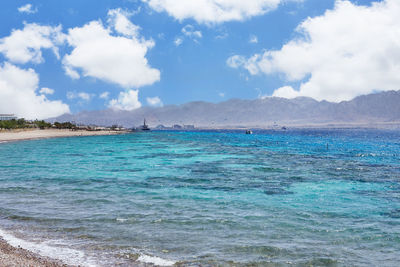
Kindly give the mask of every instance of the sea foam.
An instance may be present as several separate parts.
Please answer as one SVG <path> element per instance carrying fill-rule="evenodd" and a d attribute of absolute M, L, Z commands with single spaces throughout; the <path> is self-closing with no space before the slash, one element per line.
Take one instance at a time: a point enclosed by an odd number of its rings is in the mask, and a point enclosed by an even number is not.
<path fill-rule="evenodd" d="M 148 255 L 143 254 L 139 256 L 138 261 L 145 263 L 149 263 L 154 264 L 158 266 L 171 266 L 175 264 L 177 262 L 169 260 L 168 260 L 153 256 L 150 256 Z"/>
<path fill-rule="evenodd" d="M 11 234 L 5 231 L 0 229 L 0 236 L 9 244 L 14 247 L 19 247 L 49 258 L 60 260 L 64 263 L 70 265 L 77 265 L 90 267 L 97 266 L 94 260 L 87 256 L 81 251 L 74 249 L 49 245 L 50 241 L 42 242 L 39 243 L 28 241 L 18 238 Z"/>

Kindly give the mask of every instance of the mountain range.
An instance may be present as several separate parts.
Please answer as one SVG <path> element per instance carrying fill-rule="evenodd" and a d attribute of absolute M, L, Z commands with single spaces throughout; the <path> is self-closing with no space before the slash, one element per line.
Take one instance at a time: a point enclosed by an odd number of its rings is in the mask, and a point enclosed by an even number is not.
<path fill-rule="evenodd" d="M 59 117 L 47 120 L 51 122 L 57 121 L 61 122 L 68 121 L 90 125 L 108 126 L 117 124 L 126 127 L 133 127 L 142 124 L 144 117 L 151 128 L 158 125 L 171 126 L 176 124 L 183 125 L 194 125 L 199 128 L 242 128 L 247 127 L 262 128 L 277 127 L 277 125 L 294 126 L 307 126 L 370 125 L 400 125 L 400 91 L 386 91 L 357 97 L 350 101 L 343 101 L 339 103 L 335 103 L 324 101 L 319 101 L 306 97 L 300 97 L 292 99 L 273 97 L 252 100 L 234 99 L 218 103 L 212 103 L 199 101 L 178 105 L 169 105 L 162 107 L 144 107 L 131 111 L 126 111 L 109 109 L 94 111 L 86 111 L 75 114 L 65 114 Z"/>

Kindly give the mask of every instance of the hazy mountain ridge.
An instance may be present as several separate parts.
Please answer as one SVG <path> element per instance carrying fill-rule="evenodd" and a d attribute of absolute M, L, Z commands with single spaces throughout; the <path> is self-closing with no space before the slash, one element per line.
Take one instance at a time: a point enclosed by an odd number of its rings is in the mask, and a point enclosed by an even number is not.
<path fill-rule="evenodd" d="M 158 108 L 145 107 L 131 111 L 106 110 L 81 112 L 76 114 L 65 114 L 56 118 L 49 119 L 49 121 L 73 121 L 77 123 L 101 125 L 108 126 L 114 124 L 122 125 L 126 127 L 132 127 L 143 123 L 143 117 L 147 120 L 150 126 L 154 127 L 160 124 L 167 126 L 175 124 L 190 124 L 199 127 L 238 127 L 242 126 L 267 127 L 276 123 L 280 125 L 338 124 L 400 123 L 400 91 L 390 91 L 360 96 L 350 101 L 345 101 L 338 103 L 333 103 L 325 101 L 319 101 L 306 97 L 300 97 L 293 99 L 270 97 L 262 99 L 249 100 L 233 99 L 218 103 L 212 103 L 199 101 L 178 105 L 170 105 Z"/>

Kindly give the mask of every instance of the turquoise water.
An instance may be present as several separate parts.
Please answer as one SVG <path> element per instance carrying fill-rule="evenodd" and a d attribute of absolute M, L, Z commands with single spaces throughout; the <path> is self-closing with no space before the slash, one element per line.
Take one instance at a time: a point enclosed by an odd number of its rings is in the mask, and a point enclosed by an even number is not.
<path fill-rule="evenodd" d="M 129 266 L 142 265 L 150 262 L 168 265 L 173 263 L 192 266 L 239 265 L 271 265 L 358 266 L 362 265 L 397 266 L 400 259 L 400 132 L 368 130 L 301 130 L 295 131 L 257 131 L 252 135 L 229 131 L 213 132 L 161 132 L 139 133 L 111 136 L 61 138 L 0 144 L 0 233 L 11 239 L 24 240 L 33 248 L 41 247 L 43 254 L 53 255 L 76 264 L 106 266 L 117 264 Z"/>

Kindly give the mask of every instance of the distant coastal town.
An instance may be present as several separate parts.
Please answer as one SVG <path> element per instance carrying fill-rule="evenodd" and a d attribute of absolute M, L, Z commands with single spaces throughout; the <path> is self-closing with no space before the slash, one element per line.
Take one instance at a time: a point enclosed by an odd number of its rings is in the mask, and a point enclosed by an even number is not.
<path fill-rule="evenodd" d="M 12 114 L 0 114 L 0 143 L 11 142 L 16 141 L 37 139 L 61 137 L 86 136 L 115 135 L 123 134 L 133 131 L 137 129 L 127 129 L 121 126 L 113 125 L 109 127 L 105 127 L 92 125 L 82 125 L 71 122 L 55 122 L 51 123 L 43 120 L 27 120 L 23 118 L 19 118 Z"/>
<path fill-rule="evenodd" d="M 75 130 L 98 131 L 127 131 L 128 129 L 117 125 L 113 125 L 109 127 L 105 127 L 93 125 L 80 125 L 73 122 L 58 122 L 50 123 L 43 120 L 27 120 L 23 118 L 19 118 L 12 114 L 0 114 L 0 129 L 5 130 L 30 129 L 64 129 Z"/>
<path fill-rule="evenodd" d="M 80 124 L 73 122 L 55 122 L 51 123 L 43 120 L 27 120 L 23 118 L 19 118 L 13 114 L 0 114 L 0 130 L 7 130 L 30 129 L 68 129 L 72 131 L 79 131 L 77 130 L 86 131 L 119 131 L 123 132 L 128 131 L 138 131 L 143 130 L 143 126 L 149 129 L 145 121 L 142 126 L 136 128 L 134 127 L 129 129 L 122 126 L 116 124 L 109 126 L 88 125 Z M 175 124 L 171 126 L 158 125 L 153 129 L 157 130 L 194 130 L 196 126 L 192 125 L 183 125 Z"/>

